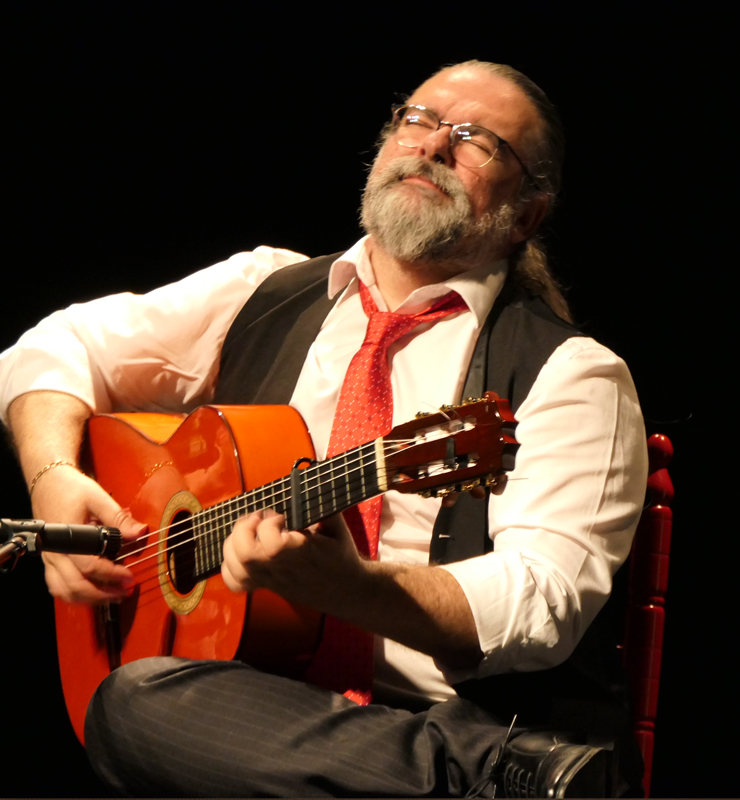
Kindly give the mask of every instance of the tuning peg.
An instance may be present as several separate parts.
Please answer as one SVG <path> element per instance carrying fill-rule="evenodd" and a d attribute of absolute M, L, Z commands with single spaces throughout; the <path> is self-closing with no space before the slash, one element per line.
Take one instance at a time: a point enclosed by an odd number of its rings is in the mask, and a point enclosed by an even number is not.
<path fill-rule="evenodd" d="M 441 411 L 448 411 L 452 410 L 456 407 L 455 406 L 451 404 L 443 404 L 440 408 Z"/>
<path fill-rule="evenodd" d="M 415 418 L 418 419 L 425 417 L 430 415 L 430 412 L 421 411 L 416 413 Z"/>
<path fill-rule="evenodd" d="M 461 491 L 466 492 L 470 491 L 479 485 L 480 485 L 480 480 L 476 479 L 465 483 L 461 485 Z"/>
<path fill-rule="evenodd" d="M 490 488 L 496 487 L 498 483 L 498 479 L 496 476 L 488 474 L 485 478 L 485 485 Z"/>
<path fill-rule="evenodd" d="M 484 398 L 469 397 L 465 399 L 464 404 L 470 404 L 474 403 L 481 402 Z"/>

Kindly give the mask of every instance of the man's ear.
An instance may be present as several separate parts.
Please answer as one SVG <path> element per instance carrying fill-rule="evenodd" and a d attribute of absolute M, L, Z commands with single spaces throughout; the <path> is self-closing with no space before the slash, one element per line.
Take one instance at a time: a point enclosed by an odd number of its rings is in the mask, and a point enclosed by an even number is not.
<path fill-rule="evenodd" d="M 537 192 L 520 208 L 512 228 L 510 244 L 515 245 L 530 238 L 535 232 L 546 215 L 550 202 L 550 196 L 542 192 Z"/>

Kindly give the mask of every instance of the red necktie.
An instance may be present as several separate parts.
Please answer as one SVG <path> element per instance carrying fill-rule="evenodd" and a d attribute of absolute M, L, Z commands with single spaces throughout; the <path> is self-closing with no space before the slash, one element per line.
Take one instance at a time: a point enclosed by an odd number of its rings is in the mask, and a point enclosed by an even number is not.
<path fill-rule="evenodd" d="M 360 295 L 363 308 L 369 319 L 365 340 L 348 367 L 338 401 L 326 456 L 333 456 L 387 434 L 392 429 L 393 405 L 388 349 L 393 343 L 419 325 L 467 309 L 466 304 L 456 292 L 452 291 L 418 314 L 403 314 L 379 311 L 367 287 L 360 281 Z M 344 694 L 362 705 L 370 703 L 373 671 L 373 635 L 339 619 L 327 615 L 325 621 L 322 642 L 304 678 L 312 683 Z M 383 496 L 363 502 L 343 513 L 360 555 L 377 559 L 378 539 Z"/>

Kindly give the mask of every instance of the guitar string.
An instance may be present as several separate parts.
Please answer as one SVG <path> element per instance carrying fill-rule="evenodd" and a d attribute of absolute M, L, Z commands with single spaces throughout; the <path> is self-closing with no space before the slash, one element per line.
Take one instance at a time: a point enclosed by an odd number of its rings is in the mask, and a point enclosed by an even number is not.
<path fill-rule="evenodd" d="M 194 521 L 190 529 L 176 533 L 168 538 L 167 552 L 171 551 L 214 534 L 221 539 L 219 546 L 225 537 L 221 538 L 222 531 L 202 529 L 197 533 L 198 525 L 212 526 L 219 523 L 237 513 L 237 519 L 245 514 L 239 506 L 248 502 L 248 498 L 243 495 L 224 501 L 222 514 L 208 518 L 203 516 L 204 512 L 219 508 L 219 504 L 196 514 L 181 522 L 162 528 L 160 532 L 168 530 L 176 525 Z M 280 491 L 272 493 L 269 497 L 259 498 L 258 503 L 269 501 L 269 504 L 252 510 L 260 510 L 273 507 L 280 503 L 287 503 L 291 496 L 289 484 Z M 347 491 L 350 495 L 359 487 L 363 471 L 362 467 L 356 467 L 345 473 L 350 476 Z M 323 497 L 312 498 L 308 496 L 308 501 L 304 507 L 310 518 L 323 504 Z M 332 484 L 331 480 L 318 481 L 314 475 L 314 485 L 304 487 L 304 492 L 321 491 L 322 487 Z M 158 546 L 162 542 L 158 540 L 136 551 L 117 558 L 117 562 Z M 152 553 L 126 566 L 132 568 L 156 557 L 160 553 Z M 180 536 L 184 537 L 182 541 L 172 544 L 168 542 Z M 192 533 L 195 528 L 196 534 Z"/>
<path fill-rule="evenodd" d="M 307 474 L 314 470 L 318 472 L 333 460 L 341 458 L 353 452 L 360 454 L 363 449 L 370 447 L 374 450 L 377 440 L 373 440 L 329 459 L 313 464 L 301 471 L 302 474 Z M 222 505 L 226 505 L 288 480 L 291 476 L 284 476 L 255 489 L 248 491 L 196 513 L 200 514 Z M 394 449 L 403 449 L 398 446 L 426 443 L 425 439 L 421 439 L 417 438 L 393 439 L 383 439 L 384 455 Z M 126 544 L 135 544 L 140 541 L 147 540 L 152 536 L 157 535 L 174 527 L 175 523 L 144 533 Z M 119 561 L 145 551 L 154 545 L 148 544 L 138 550 L 128 552 L 123 556 L 118 557 L 113 561 Z M 353 462 L 343 465 L 344 469 L 352 464 L 362 460 L 362 454 Z M 441 430 L 441 425 L 431 426 Z M 317 488 L 323 484 L 317 484 L 314 488 Z"/>
<path fill-rule="evenodd" d="M 161 551 L 159 551 L 136 561 L 132 565 L 128 565 L 131 569 L 147 561 L 157 558 L 157 563 L 148 564 L 142 569 L 134 570 L 138 577 L 137 585 L 142 585 L 147 581 L 156 579 L 157 583 L 153 588 L 158 585 L 160 576 L 167 572 L 167 568 L 161 569 L 159 558 Z M 165 550 L 165 558 L 174 550 L 184 545 L 189 544 L 210 535 L 214 533 L 214 531 L 207 531 L 191 536 L 191 530 L 181 532 L 183 537 L 187 537 L 184 541 L 174 544 L 168 544 Z M 224 503 L 225 506 L 231 506 L 224 513 L 219 516 L 207 521 L 207 524 L 212 524 L 219 521 L 239 510 L 237 501 L 246 501 L 245 496 L 240 496 Z M 309 502 L 305 511 L 310 515 L 322 506 L 322 498 L 309 498 Z M 221 531 L 215 531 L 218 540 L 212 544 L 219 549 L 216 558 L 222 559 L 221 550 L 221 545 L 226 537 L 221 535 Z M 349 483 L 356 483 L 362 469 L 358 468 L 353 470 L 355 476 Z M 309 490 L 313 489 L 317 489 L 321 486 L 331 482 L 332 481 L 317 481 L 315 486 L 309 487 Z M 283 500 L 289 496 L 288 490 L 272 494 L 272 499 L 283 494 Z M 207 571 L 219 566 L 221 562 L 217 560 Z M 150 547 L 159 547 L 160 541 L 151 544 Z M 152 571 L 147 575 L 144 573 L 151 567 Z M 349 488 L 350 493 L 357 486 Z M 203 560 L 207 560 L 208 554 L 205 554 Z M 322 475 L 314 476 L 314 480 Z M 236 505 L 236 510 L 233 506 Z"/>
<path fill-rule="evenodd" d="M 188 521 L 195 521 L 188 529 L 170 536 L 167 547 L 168 552 L 206 537 L 215 535 L 221 540 L 216 542 L 220 546 L 225 538 L 219 530 L 210 530 L 201 528 L 201 532 L 192 533 L 200 524 L 209 527 L 219 523 L 235 513 L 241 518 L 248 510 L 239 508 L 242 503 L 249 503 L 250 499 L 245 495 L 240 495 L 197 513 L 185 520 L 179 521 L 152 533 L 152 535 L 169 530 L 177 525 L 187 525 Z M 308 497 L 305 509 L 310 518 L 319 508 L 318 517 L 325 518 L 320 507 L 325 503 L 321 492 L 322 488 L 332 483 L 332 479 L 320 481 L 321 474 L 310 479 L 316 482 L 312 485 L 308 485 L 308 479 L 304 488 L 304 493 L 319 492 L 319 497 Z M 290 487 L 285 485 L 285 479 L 280 479 L 284 485 L 281 490 L 257 499 L 260 506 L 249 512 L 270 508 L 280 503 L 287 503 L 290 497 Z M 348 471 L 347 475 L 355 474 L 350 480 L 346 491 L 351 495 L 357 488 L 357 480 L 362 477 L 362 466 Z M 133 552 L 117 557 L 116 562 L 159 546 L 161 540 L 157 540 Z M 159 553 L 152 553 L 126 566 L 130 568 L 156 557 Z M 206 513 L 220 507 L 224 510 L 218 515 L 207 518 Z M 440 466 L 428 473 L 432 476 L 448 471 Z M 184 541 L 174 543 L 175 538 L 182 536 Z"/>
<path fill-rule="evenodd" d="M 161 597 L 160 591 L 161 581 L 161 576 L 167 573 L 167 569 L 162 570 L 158 568 L 156 571 L 150 571 L 148 575 L 144 575 L 150 567 L 160 566 L 158 561 L 156 565 L 152 564 L 148 565 L 140 570 L 133 570 L 139 579 L 134 586 L 140 587 L 149 582 L 154 582 L 148 587 L 139 591 L 137 598 L 137 605 L 140 607 Z M 199 583 L 204 579 L 211 576 L 204 574 L 195 584 Z M 146 600 L 141 600 L 145 595 L 149 596 L 153 592 L 157 592 Z M 186 596 L 191 593 L 188 592 L 183 594 Z M 218 573 L 213 572 L 214 575 Z"/>
<path fill-rule="evenodd" d="M 218 560 L 212 564 L 208 553 L 204 554 L 202 561 L 207 561 L 210 566 L 205 573 L 209 572 L 220 565 L 222 558 L 221 546 L 225 538 L 221 536 L 221 531 L 210 531 L 206 530 L 191 536 L 191 531 L 185 531 L 181 534 L 187 538 L 183 541 L 166 546 L 164 553 L 160 550 L 137 561 L 127 566 L 136 573 L 136 584 L 140 586 L 149 581 L 156 581 L 153 585 L 140 594 L 156 589 L 159 585 L 160 576 L 167 572 L 167 565 L 163 567 L 159 557 L 164 555 L 165 563 L 171 552 L 182 546 L 190 544 L 199 540 L 216 532 L 219 541 L 213 542 L 213 554 Z M 232 506 L 219 516 L 205 522 L 209 525 L 229 517 L 240 510 L 238 501 L 245 501 L 244 495 L 225 502 L 224 506 Z M 351 469 L 349 474 L 355 473 L 349 480 L 349 493 L 361 486 L 362 472 L 362 467 Z M 277 502 L 285 502 L 290 496 L 290 489 L 289 485 L 281 492 L 274 492 L 271 499 L 279 498 Z M 312 504 L 310 497 L 306 510 L 309 515 L 321 507 L 321 503 L 315 498 Z M 133 569 L 145 562 L 152 562 L 140 569 Z M 159 546 L 162 542 L 154 542 L 151 547 Z M 332 481 L 323 481 L 324 486 Z M 317 487 L 322 484 L 317 482 Z M 153 562 L 154 557 L 157 561 Z"/>
<path fill-rule="evenodd" d="M 207 512 L 223 507 L 225 511 L 221 516 L 213 517 L 208 523 L 217 522 L 233 511 L 233 505 L 242 501 L 247 502 L 257 494 L 271 488 L 273 493 L 259 498 L 259 502 L 278 502 L 289 497 L 289 484 L 290 478 L 286 476 L 278 479 L 216 504 L 208 508 L 196 512 L 193 516 L 203 515 L 204 520 Z M 328 459 L 301 471 L 301 478 L 305 473 L 307 478 L 303 482 L 309 490 L 321 488 L 332 480 L 319 482 L 314 486 L 308 486 L 308 481 L 321 477 L 321 470 L 331 463 L 332 459 Z M 358 453 L 355 459 L 335 468 L 337 472 L 343 472 L 348 475 L 361 472 L 363 459 L 367 459 L 367 454 L 363 455 Z M 128 543 L 132 545 L 168 531 L 179 523 L 175 522 L 144 534 Z M 384 443 L 385 450 L 384 456 L 396 449 L 402 449 L 399 445 L 412 443 L 416 440 L 391 440 Z M 120 561 L 143 552 L 157 545 L 155 541 L 118 557 L 114 561 Z M 374 445 L 374 443 L 368 443 L 360 447 L 365 447 L 369 444 Z M 267 504 L 264 508 L 273 507 Z"/>
<path fill-rule="evenodd" d="M 201 517 L 208 525 L 216 522 L 234 511 L 234 506 L 238 506 L 240 502 L 248 502 L 252 500 L 257 500 L 256 495 L 269 489 L 273 490 L 271 494 L 265 494 L 257 501 L 261 503 L 269 503 L 265 508 L 271 507 L 276 503 L 289 497 L 289 477 L 283 477 L 257 488 L 228 499 L 206 509 L 196 512 L 192 517 Z M 143 535 L 132 541 L 132 544 L 169 530 L 179 523 L 174 523 Z M 119 556 L 116 561 L 130 557 L 151 548 L 156 542 L 129 553 L 124 556 Z M 343 468 L 345 472 L 347 467 L 351 468 L 348 474 L 359 471 L 361 467 L 356 469 L 353 465 L 362 462 L 362 457 L 358 457 L 355 461 L 348 462 Z M 225 509 L 224 513 L 209 520 L 206 517 L 206 513 L 219 508 Z M 318 465 L 301 470 L 301 474 L 318 469 L 329 462 L 325 461 Z M 207 531 L 202 535 L 207 535 Z"/>

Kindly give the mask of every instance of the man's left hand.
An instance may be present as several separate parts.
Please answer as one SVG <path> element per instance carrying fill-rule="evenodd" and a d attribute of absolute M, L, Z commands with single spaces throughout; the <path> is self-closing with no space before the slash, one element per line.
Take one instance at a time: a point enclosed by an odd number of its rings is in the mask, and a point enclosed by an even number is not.
<path fill-rule="evenodd" d="M 341 514 L 303 531 L 286 530 L 284 516 L 269 509 L 254 513 L 239 520 L 224 545 L 223 578 L 227 586 L 235 592 L 266 588 L 292 601 L 326 612 L 331 612 L 341 600 L 340 595 L 362 569 L 361 559 Z"/>
<path fill-rule="evenodd" d="M 239 520 L 224 545 L 223 579 L 229 588 L 236 592 L 266 588 L 291 601 L 343 619 L 363 629 L 392 639 L 440 660 L 452 668 L 474 668 L 482 656 L 473 615 L 462 588 L 451 574 L 443 568 L 366 560 L 359 555 L 343 517 L 339 515 L 301 532 L 285 529 L 285 516 L 266 509 Z"/>

